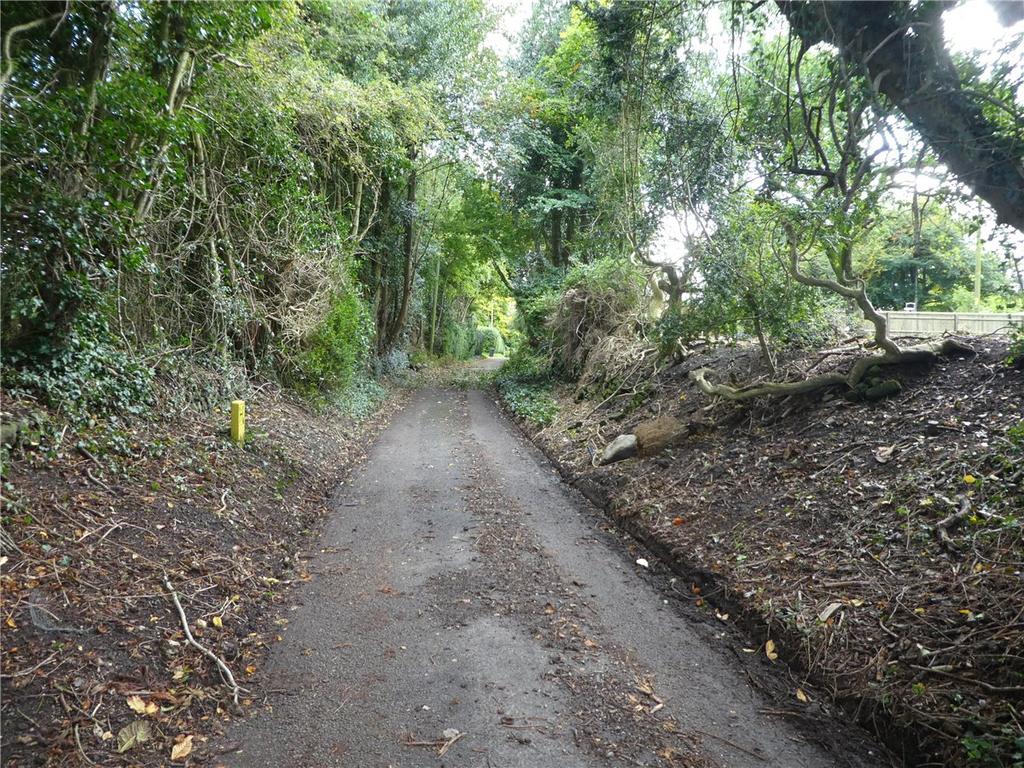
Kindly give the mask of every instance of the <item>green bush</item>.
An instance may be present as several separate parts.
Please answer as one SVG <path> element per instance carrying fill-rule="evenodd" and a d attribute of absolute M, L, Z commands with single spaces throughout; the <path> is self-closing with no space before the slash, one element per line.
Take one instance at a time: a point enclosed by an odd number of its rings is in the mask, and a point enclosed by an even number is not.
<path fill-rule="evenodd" d="M 787 247 L 776 225 L 779 214 L 764 203 L 741 201 L 725 211 L 714 234 L 694 247 L 692 254 L 702 278 L 699 291 L 684 304 L 665 313 L 659 321 L 657 332 L 662 353 L 669 353 L 697 338 L 757 338 L 759 330 L 767 345 L 811 347 L 824 343 L 850 322 L 841 299 L 831 292 L 798 283 L 778 256 Z M 826 269 L 823 255 L 818 254 L 816 263 L 804 269 L 814 272 L 815 268 Z"/>
<path fill-rule="evenodd" d="M 1024 370 L 1024 322 L 1013 326 L 1010 332 L 1010 344 L 1006 361 L 1007 365 L 1019 369 Z"/>
<path fill-rule="evenodd" d="M 488 356 L 497 355 L 504 355 L 506 351 L 506 347 L 502 335 L 496 328 L 489 326 L 484 326 L 476 329 L 475 337 L 474 350 L 477 355 L 484 355 Z"/>
<path fill-rule="evenodd" d="M 299 355 L 291 360 L 291 369 L 286 372 L 285 380 L 303 394 L 318 400 L 346 389 L 356 374 L 363 368 L 368 356 L 372 331 L 372 322 L 365 304 L 355 293 L 345 293 L 335 297 L 327 314 L 318 327 L 303 341 Z"/>
<path fill-rule="evenodd" d="M 75 421 L 110 414 L 140 414 L 151 403 L 153 371 L 127 353 L 115 343 L 104 316 L 95 310 L 80 311 L 70 327 L 58 341 L 52 337 L 43 339 L 36 347 L 32 356 L 16 353 L 6 356 L 3 368 L 3 385 L 8 394 L 17 394 L 18 390 L 33 392 L 49 405 L 62 411 Z"/>
<path fill-rule="evenodd" d="M 536 270 L 516 287 L 516 307 L 517 311 L 515 324 L 529 346 L 545 355 L 551 352 L 552 332 L 547 322 L 556 309 L 562 290 L 563 273 L 552 268 Z"/>
<path fill-rule="evenodd" d="M 457 360 L 464 360 L 469 358 L 473 355 L 474 347 L 474 326 L 452 322 L 444 326 L 442 349 L 443 354 L 450 356 Z"/>
<path fill-rule="evenodd" d="M 506 381 L 514 381 L 522 383 L 543 384 L 550 384 L 554 379 L 550 364 L 546 358 L 524 347 L 520 347 L 515 350 L 507 361 L 497 372 L 496 381 L 499 385 Z"/>
<path fill-rule="evenodd" d="M 517 416 L 543 426 L 551 423 L 558 412 L 558 404 L 552 394 L 553 375 L 549 362 L 542 356 L 528 351 L 521 347 L 514 351 L 511 357 L 497 373 L 495 381 L 502 398 L 512 412 Z"/>

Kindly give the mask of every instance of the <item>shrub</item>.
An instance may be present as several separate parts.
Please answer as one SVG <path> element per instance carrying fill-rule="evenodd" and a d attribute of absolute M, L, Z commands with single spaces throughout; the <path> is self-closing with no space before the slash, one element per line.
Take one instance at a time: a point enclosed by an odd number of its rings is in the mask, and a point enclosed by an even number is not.
<path fill-rule="evenodd" d="M 539 385 L 521 383 L 513 381 L 507 381 L 499 386 L 500 391 L 504 400 L 512 412 L 517 416 L 542 426 L 550 424 L 558 413 L 558 405 L 549 388 Z"/>
<path fill-rule="evenodd" d="M 742 202 L 725 211 L 715 233 L 694 246 L 692 254 L 702 279 L 699 292 L 683 305 L 665 313 L 658 324 L 658 339 L 663 354 L 675 353 L 680 347 L 697 338 L 733 337 L 762 338 L 765 354 L 773 344 L 806 347 L 822 344 L 850 323 L 842 299 L 830 292 L 798 283 L 779 256 L 786 247 L 777 226 L 777 212 L 762 203 Z M 817 267 L 828 269 L 822 262 Z"/>
<path fill-rule="evenodd" d="M 372 331 L 371 319 L 365 305 L 355 293 L 345 293 L 335 297 L 327 314 L 309 337 L 303 341 L 300 354 L 291 360 L 291 369 L 286 372 L 285 379 L 304 395 L 318 399 L 345 389 L 356 373 L 362 369 L 368 356 Z"/>
<path fill-rule="evenodd" d="M 474 347 L 474 337 L 475 329 L 472 325 L 453 322 L 445 324 L 443 333 L 442 346 L 442 353 L 458 360 L 465 360 L 473 355 Z"/>
<path fill-rule="evenodd" d="M 516 286 L 516 305 L 517 311 L 515 323 L 518 330 L 532 348 L 544 354 L 549 354 L 552 346 L 552 332 L 548 322 L 557 307 L 562 290 L 563 273 L 551 268 L 537 269 Z"/>
<path fill-rule="evenodd" d="M 36 347 L 35 354 L 30 357 L 22 353 L 9 354 L 4 362 L 4 388 L 13 393 L 21 389 L 36 393 L 49 405 L 62 411 L 74 420 L 109 414 L 140 414 L 151 402 L 153 371 L 117 346 L 104 317 L 98 311 L 83 311 L 76 316 L 72 325 L 59 341 L 50 337 Z"/>
<path fill-rule="evenodd" d="M 1013 326 L 1010 332 L 1010 344 L 1006 361 L 1007 365 L 1024 371 L 1024 322 Z"/>
<path fill-rule="evenodd" d="M 551 391 L 553 376 L 550 365 L 544 357 L 528 351 L 522 347 L 514 351 L 511 357 L 498 372 L 495 379 L 499 392 L 511 411 L 517 416 L 543 426 L 551 423 L 558 412 L 558 405 Z"/>
<path fill-rule="evenodd" d="M 506 351 L 506 347 L 502 335 L 496 328 L 489 326 L 484 326 L 476 329 L 474 348 L 475 353 L 479 355 L 504 355 Z"/>

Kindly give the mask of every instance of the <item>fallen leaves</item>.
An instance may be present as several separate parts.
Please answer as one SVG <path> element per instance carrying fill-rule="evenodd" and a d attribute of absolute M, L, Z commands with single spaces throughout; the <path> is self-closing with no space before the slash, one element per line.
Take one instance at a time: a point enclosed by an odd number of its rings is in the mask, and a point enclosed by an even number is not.
<path fill-rule="evenodd" d="M 776 650 L 776 643 L 770 639 L 766 641 L 764 648 L 766 656 L 770 661 L 775 662 L 778 658 L 778 654 Z"/>
<path fill-rule="evenodd" d="M 120 730 L 117 736 L 118 746 L 117 753 L 124 753 L 138 745 L 142 744 L 150 740 L 152 736 L 152 729 L 149 721 L 137 720 L 131 723 Z"/>
<path fill-rule="evenodd" d="M 193 746 L 193 737 L 190 733 L 189 735 L 179 736 L 176 742 L 172 747 L 170 757 L 171 761 L 176 761 L 183 760 L 191 754 Z"/>
<path fill-rule="evenodd" d="M 152 702 L 147 702 L 137 695 L 133 695 L 126 698 L 126 703 L 131 710 L 140 715 L 155 715 L 159 710 L 158 705 Z"/>

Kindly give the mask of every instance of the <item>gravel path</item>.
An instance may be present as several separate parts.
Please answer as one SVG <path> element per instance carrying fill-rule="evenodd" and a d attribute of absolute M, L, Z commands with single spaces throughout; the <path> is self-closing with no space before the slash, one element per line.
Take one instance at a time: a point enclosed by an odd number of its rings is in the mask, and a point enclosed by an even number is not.
<path fill-rule="evenodd" d="M 677 594 L 668 577 L 637 565 L 630 543 L 611 532 L 601 516 L 562 484 L 554 470 L 481 391 L 421 390 L 373 447 L 368 461 L 337 494 L 336 509 L 310 565 L 312 581 L 289 594 L 294 603 L 264 676 L 268 705 L 230 728 L 222 744 L 228 766 L 428 766 L 530 768 L 612 765 L 764 767 L 786 768 L 889 765 L 891 761 L 860 731 L 824 717 L 812 722 L 785 716 L 769 690 L 793 690 L 782 669 L 742 651 L 742 638 Z"/>

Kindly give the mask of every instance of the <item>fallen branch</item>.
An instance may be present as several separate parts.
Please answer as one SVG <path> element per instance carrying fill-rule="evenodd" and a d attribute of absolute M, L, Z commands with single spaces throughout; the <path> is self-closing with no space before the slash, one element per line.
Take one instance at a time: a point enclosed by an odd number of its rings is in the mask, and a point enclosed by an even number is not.
<path fill-rule="evenodd" d="M 720 396 L 733 401 L 741 401 L 769 395 L 788 395 L 808 393 L 831 385 L 842 385 L 853 390 L 872 367 L 895 365 L 917 362 L 932 362 L 936 357 L 959 353 L 975 354 L 973 348 L 953 338 L 946 338 L 941 340 L 913 346 L 894 353 L 888 352 L 861 358 L 854 363 L 847 374 L 832 373 L 792 382 L 772 382 L 736 387 L 713 383 L 706 379 L 710 369 L 702 368 L 691 371 L 689 376 L 705 394 Z"/>
<path fill-rule="evenodd" d="M 236 682 L 230 669 L 223 660 L 195 639 L 192 633 L 178 595 L 174 590 L 165 572 L 164 577 L 164 584 L 176 608 L 188 643 L 216 664 L 224 681 L 231 687 L 235 705 L 239 707 L 239 693 L 243 690 Z"/>

